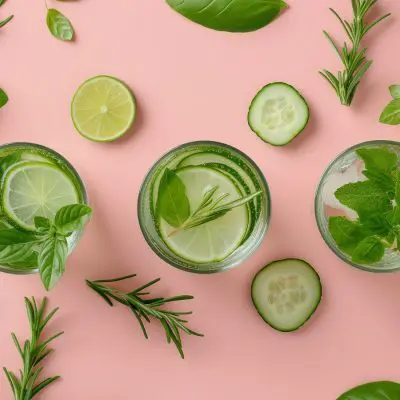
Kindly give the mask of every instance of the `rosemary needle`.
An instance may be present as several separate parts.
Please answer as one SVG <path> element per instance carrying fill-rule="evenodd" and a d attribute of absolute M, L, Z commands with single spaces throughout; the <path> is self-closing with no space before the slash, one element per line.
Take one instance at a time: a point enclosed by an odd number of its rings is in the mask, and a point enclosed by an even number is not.
<path fill-rule="evenodd" d="M 188 321 L 182 318 L 182 316 L 192 314 L 192 312 L 178 312 L 168 310 L 162 307 L 168 303 L 193 299 L 194 296 L 184 295 L 167 298 L 160 297 L 156 298 L 145 298 L 150 294 L 146 290 L 161 280 L 157 279 L 143 285 L 132 291 L 124 293 L 117 289 L 109 286 L 108 284 L 136 277 L 136 273 L 131 275 L 125 276 L 119 278 L 93 281 L 86 280 L 86 284 L 97 293 L 111 306 L 113 306 L 113 300 L 122 304 L 128 307 L 136 318 L 146 339 L 149 337 L 145 326 L 145 322 L 150 323 L 152 318 L 157 319 L 161 324 L 165 332 L 168 343 L 174 343 L 181 357 L 184 358 L 181 336 L 180 331 L 190 335 L 203 336 L 202 334 L 190 329 L 186 325 Z"/>

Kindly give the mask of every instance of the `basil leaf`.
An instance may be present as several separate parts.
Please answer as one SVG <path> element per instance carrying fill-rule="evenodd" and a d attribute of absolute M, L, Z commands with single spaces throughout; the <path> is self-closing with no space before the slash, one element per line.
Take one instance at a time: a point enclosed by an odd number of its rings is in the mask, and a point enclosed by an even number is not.
<path fill-rule="evenodd" d="M 2 21 L 0 21 L 0 28 L 1 28 L 8 24 L 14 17 L 14 15 L 12 15 L 8 17 L 4 20 Z"/>
<path fill-rule="evenodd" d="M 69 20 L 61 13 L 55 9 L 48 9 L 47 17 L 46 21 L 49 29 L 52 35 L 58 39 L 64 41 L 72 41 L 74 37 L 74 30 Z"/>
<path fill-rule="evenodd" d="M 392 100 L 385 108 L 382 113 L 379 121 L 382 123 L 392 125 L 396 125 L 400 124 L 400 98 L 398 99 Z"/>
<path fill-rule="evenodd" d="M 37 254 L 35 250 L 37 243 L 35 242 L 28 242 L 26 243 L 13 244 L 5 245 L 0 245 L 0 264 L 13 265 L 32 267 L 37 266 Z"/>
<path fill-rule="evenodd" d="M 35 216 L 34 219 L 35 227 L 39 229 L 40 228 L 47 230 L 50 229 L 51 225 L 51 221 L 48 218 L 40 216 Z"/>
<path fill-rule="evenodd" d="M 8 100 L 9 100 L 8 96 L 3 89 L 0 88 L 0 108 L 7 104 Z"/>
<path fill-rule="evenodd" d="M 186 189 L 184 184 L 174 171 L 166 168 L 160 182 L 158 193 L 158 195 L 156 211 L 159 217 L 161 217 L 170 225 L 177 228 L 181 226 L 190 216 L 190 206 L 189 201 L 186 195 Z"/>
<path fill-rule="evenodd" d="M 379 381 L 377 382 L 372 382 L 361 385 L 350 390 L 340 396 L 337 400 L 400 400 L 400 386 L 398 383 L 387 381 Z"/>
<path fill-rule="evenodd" d="M 69 205 L 62 208 L 57 212 L 55 219 L 55 224 L 57 229 L 60 233 L 67 234 L 71 233 L 75 230 L 79 229 L 89 218 L 93 210 L 89 206 L 82 204 L 76 204 L 74 205 Z"/>
<path fill-rule="evenodd" d="M 351 221 L 344 217 L 331 217 L 329 220 L 329 230 L 339 249 L 348 254 L 351 255 L 360 242 L 368 235 L 363 232 L 361 225 L 357 222 Z"/>
<path fill-rule="evenodd" d="M 40 250 L 39 249 L 38 262 L 39 270 L 43 284 L 46 290 L 51 290 L 59 281 L 65 270 L 65 266 L 68 250 L 68 246 L 66 238 L 62 236 L 56 236 L 48 238 L 44 241 Z"/>
<path fill-rule="evenodd" d="M 256 30 L 265 26 L 274 20 L 287 5 L 283 0 L 192 0 L 166 0 L 168 5 L 183 16 L 196 23 L 215 30 L 234 32 L 247 32 Z"/>
<path fill-rule="evenodd" d="M 6 246 L 16 244 L 35 242 L 37 242 L 37 238 L 36 237 L 33 233 L 27 232 L 18 231 L 18 230 L 11 228 L 7 229 L 0 229 L 0 246 Z"/>
<path fill-rule="evenodd" d="M 394 84 L 396 85 L 391 85 L 389 88 L 390 93 L 394 99 L 396 99 L 400 98 L 400 85 Z"/>
<path fill-rule="evenodd" d="M 361 241 L 354 250 L 352 255 L 352 259 L 355 263 L 364 264 L 372 264 L 381 260 L 384 255 L 385 247 L 382 242 L 380 237 L 376 236 L 370 236 Z"/>

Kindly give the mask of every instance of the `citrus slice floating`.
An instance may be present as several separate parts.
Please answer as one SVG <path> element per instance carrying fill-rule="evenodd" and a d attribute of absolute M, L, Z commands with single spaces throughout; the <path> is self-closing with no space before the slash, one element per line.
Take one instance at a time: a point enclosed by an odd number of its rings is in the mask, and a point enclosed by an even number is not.
<path fill-rule="evenodd" d="M 135 119 L 136 113 L 136 105 L 134 95 L 126 84 L 115 78 L 108 76 L 97 76 L 88 80 L 81 85 L 74 96 L 71 106 L 71 116 L 76 129 L 82 136 L 92 141 L 101 142 L 113 141 L 119 138 L 129 131 Z"/>
<path fill-rule="evenodd" d="M 75 204 L 80 202 L 78 191 L 70 177 L 57 167 L 49 163 L 41 162 L 22 162 L 9 169 L 8 169 L 3 181 L 2 190 L 2 207 L 4 212 L 13 223 L 26 230 L 35 230 L 34 221 L 34 216 L 39 216 L 46 217 L 53 220 L 58 210 L 64 206 L 71 204 Z"/>

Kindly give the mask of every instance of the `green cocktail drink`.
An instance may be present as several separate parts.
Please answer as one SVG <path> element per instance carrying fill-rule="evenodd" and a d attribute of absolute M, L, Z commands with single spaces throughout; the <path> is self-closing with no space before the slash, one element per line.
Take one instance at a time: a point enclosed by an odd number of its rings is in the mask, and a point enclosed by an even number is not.
<path fill-rule="evenodd" d="M 140 192 L 138 210 L 142 231 L 148 243 L 158 255 L 172 265 L 190 272 L 207 273 L 216 272 L 238 265 L 258 247 L 268 227 L 270 208 L 270 202 L 268 186 L 261 172 L 251 159 L 238 150 L 224 144 L 213 142 L 192 142 L 174 149 L 161 158 L 153 167 L 147 176 Z"/>

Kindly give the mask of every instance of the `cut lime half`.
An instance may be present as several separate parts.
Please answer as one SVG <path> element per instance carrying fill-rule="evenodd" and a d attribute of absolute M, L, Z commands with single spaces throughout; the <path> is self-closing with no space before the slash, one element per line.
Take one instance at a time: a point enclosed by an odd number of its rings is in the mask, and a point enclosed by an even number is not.
<path fill-rule="evenodd" d="M 88 80 L 81 85 L 74 96 L 71 106 L 71 116 L 76 129 L 81 135 L 90 140 L 100 142 L 113 141 L 124 135 L 131 127 L 134 121 L 136 113 L 136 105 L 134 97 L 131 91 L 126 84 L 115 78 L 107 76 L 97 76 Z"/>
<path fill-rule="evenodd" d="M 159 227 L 162 238 L 168 247 L 176 254 L 189 261 L 197 263 L 209 263 L 223 260 L 236 250 L 243 243 L 250 219 L 246 205 L 236 208 L 219 218 L 188 230 L 183 230 L 171 235 L 175 229 L 160 217 L 159 222 Z M 229 202 L 242 197 L 241 191 L 232 179 L 226 174 L 214 169 L 201 166 L 184 167 L 176 171 L 177 175 L 183 181 L 192 211 L 197 208 L 205 193 L 213 186 L 219 186 L 215 196 L 225 193 L 231 194 L 225 201 Z"/>
<path fill-rule="evenodd" d="M 75 204 L 80 202 L 79 195 L 75 186 L 71 179 L 61 170 L 52 164 L 43 162 L 21 162 L 8 170 L 3 180 L 2 189 L 2 207 L 4 212 L 13 223 L 24 229 L 31 230 L 35 230 L 34 221 L 34 216 L 39 216 L 46 217 L 53 220 L 58 210 L 64 206 L 71 204 Z"/>

